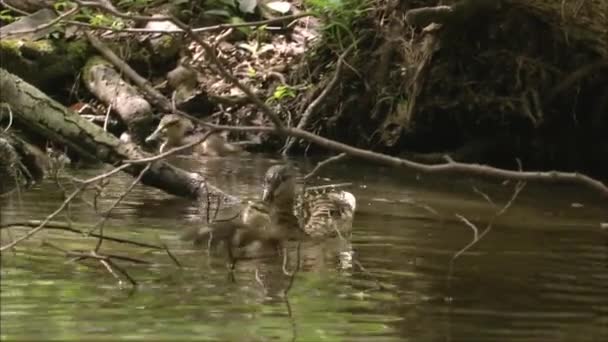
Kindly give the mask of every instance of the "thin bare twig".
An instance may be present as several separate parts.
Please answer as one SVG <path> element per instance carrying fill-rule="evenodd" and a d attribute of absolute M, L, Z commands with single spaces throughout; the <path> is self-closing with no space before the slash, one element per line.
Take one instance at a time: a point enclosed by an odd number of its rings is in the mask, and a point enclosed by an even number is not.
<path fill-rule="evenodd" d="M 167 254 L 178 267 L 182 267 L 181 263 L 178 260 L 170 251 L 166 245 L 156 245 L 143 242 L 139 242 L 127 239 L 93 233 L 88 233 L 83 229 L 74 228 L 71 224 L 55 221 L 49 221 L 45 226 L 46 229 L 59 230 L 71 232 L 84 236 L 88 236 L 118 243 L 126 244 L 146 248 L 150 248 L 156 250 L 164 250 Z M 29 220 L 27 221 L 20 221 L 0 224 L 0 230 L 15 227 L 36 227 L 40 225 L 42 221 L 38 220 Z"/>
<path fill-rule="evenodd" d="M 515 187 L 514 191 L 511 197 L 507 203 L 497 212 L 487 224 L 485 229 L 480 233 L 476 225 L 467 219 L 460 215 L 456 215 L 472 229 L 474 233 L 474 237 L 471 242 L 470 242 L 460 250 L 451 258 L 450 263 L 448 277 L 448 284 L 450 284 L 453 272 L 454 261 L 464 253 L 474 246 L 490 232 L 496 220 L 506 212 L 512 205 L 519 194 L 524 188 L 526 184 L 525 182 L 518 182 Z"/>
<path fill-rule="evenodd" d="M 496 207 L 496 205 L 489 196 L 475 187 L 473 187 L 473 191 L 483 197 L 492 207 Z"/>
<path fill-rule="evenodd" d="M 126 277 L 128 281 L 133 285 L 131 286 L 137 286 L 138 284 L 135 280 L 135 279 L 130 276 L 128 272 L 114 262 L 109 258 L 105 260 L 114 268 L 119 271 L 122 275 Z"/>
<path fill-rule="evenodd" d="M 62 212 L 71 201 L 74 198 L 87 186 L 83 185 L 76 190 L 71 193 L 63 202 L 58 209 L 57 209 L 52 213 L 45 218 L 37 227 L 29 231 L 21 237 L 1 247 L 0 248 L 0 253 L 4 251 L 13 247 L 19 243 L 29 238 L 44 228 L 47 223 L 51 220 L 57 215 Z"/>
<path fill-rule="evenodd" d="M 477 241 L 478 239 L 479 233 L 478 229 L 475 224 L 474 224 L 465 217 L 459 214 L 454 215 L 457 217 L 462 221 L 469 227 L 473 230 L 473 241 Z"/>
<path fill-rule="evenodd" d="M 178 267 L 181 268 L 182 266 L 178 259 L 174 256 L 172 252 L 171 252 L 166 244 L 163 244 L 164 249 L 167 254 Z"/>
<path fill-rule="evenodd" d="M 320 170 L 322 168 L 333 162 L 335 162 L 345 158 L 348 155 L 345 153 L 340 153 L 340 154 L 330 157 L 318 163 L 313 170 L 303 177 L 304 182 L 309 180 L 317 174 Z"/>
<path fill-rule="evenodd" d="M 287 286 L 284 291 L 284 296 L 287 297 L 289 292 L 291 289 L 293 285 L 296 276 L 300 269 L 301 257 L 301 243 L 302 242 L 298 241 L 296 251 L 296 264 L 295 268 L 292 273 L 287 272 L 285 265 L 285 261 L 283 267 L 283 271 L 286 275 L 290 276 L 289 282 Z M 287 255 L 286 250 L 284 253 L 285 257 Z"/>
<path fill-rule="evenodd" d="M 7 108 L 9 119 L 9 121 L 6 127 L 7 128 L 4 128 L 2 133 L 6 133 L 11 128 L 13 121 L 13 113 L 10 105 L 3 103 L 1 105 Z"/>
<path fill-rule="evenodd" d="M 81 261 L 87 259 L 93 259 L 98 261 L 108 268 L 117 270 L 125 277 L 126 277 L 133 286 L 137 286 L 137 283 L 125 270 L 115 263 L 112 259 L 118 259 L 131 262 L 140 263 L 147 263 L 147 262 L 136 259 L 133 258 L 115 255 L 102 255 L 92 251 L 88 253 L 84 252 L 67 250 L 53 244 L 47 241 L 43 241 L 43 246 L 47 246 L 59 251 L 63 253 L 68 257 L 72 257 L 76 261 Z M 111 274 L 120 281 L 120 279 L 114 272 L 109 270 L 110 275 Z"/>
<path fill-rule="evenodd" d="M 151 165 L 149 162 L 142 170 L 137 177 L 133 180 L 129 186 L 116 200 L 112 205 L 104 214 L 103 218 L 95 226 L 89 233 L 89 236 L 95 229 L 99 228 L 101 237 L 103 234 L 103 229 L 113 209 L 125 198 L 127 194 L 131 192 L 135 185 L 139 183 L 144 174 L 150 169 Z M 104 239 L 100 237 L 97 244 L 95 248 L 95 252 L 98 252 L 101 247 L 103 240 Z"/>
<path fill-rule="evenodd" d="M 112 104 L 110 104 L 107 109 L 106 112 L 105 119 L 104 117 L 103 130 L 106 131 L 107 131 L 107 127 L 109 122 L 110 113 L 112 109 Z"/>
<path fill-rule="evenodd" d="M 352 186 L 353 183 L 347 182 L 343 183 L 337 183 L 324 185 L 316 186 L 311 186 L 306 188 L 307 191 L 313 191 L 322 190 L 328 188 L 332 188 L 347 187 Z"/>
<path fill-rule="evenodd" d="M 129 244 L 140 247 L 149 248 L 159 250 L 165 249 L 161 246 L 114 237 L 108 235 L 104 236 L 95 233 L 91 233 L 90 236 L 96 238 L 102 238 L 109 241 L 120 243 Z M 50 221 L 46 223 L 46 228 L 55 230 L 59 230 L 71 232 L 79 234 L 85 236 L 87 232 L 83 229 L 78 229 L 73 227 L 72 225 L 57 221 Z M 0 224 L 0 230 L 9 228 L 14 227 L 36 227 L 40 225 L 42 221 L 38 220 L 30 220 L 26 221 L 20 221 Z"/>
<path fill-rule="evenodd" d="M 30 15 L 32 13 L 27 12 L 12 6 L 7 3 L 3 0 L 0 0 L 0 4 L 1 4 L 8 9 L 21 15 L 24 16 Z"/>
<path fill-rule="evenodd" d="M 122 280 L 118 274 L 116 274 L 110 264 L 105 260 L 99 260 L 99 261 L 106 269 L 119 283 L 120 284 L 122 284 Z"/>

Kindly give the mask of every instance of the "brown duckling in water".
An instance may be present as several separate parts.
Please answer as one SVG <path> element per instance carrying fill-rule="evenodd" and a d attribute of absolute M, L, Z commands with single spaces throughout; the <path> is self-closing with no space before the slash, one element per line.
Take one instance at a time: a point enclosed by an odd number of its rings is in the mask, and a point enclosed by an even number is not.
<path fill-rule="evenodd" d="M 287 232 L 283 230 L 281 226 L 274 225 L 271 223 L 268 204 L 262 201 L 250 201 L 244 204 L 238 216 L 230 219 L 215 221 L 205 226 L 188 230 L 180 238 L 185 241 L 193 241 L 196 245 L 200 245 L 204 242 L 208 242 L 209 246 L 219 242 L 223 243 L 231 259 L 240 258 L 253 258 L 277 254 L 282 244 L 287 238 Z"/>
<path fill-rule="evenodd" d="M 162 118 L 156 130 L 145 139 L 146 142 L 156 141 L 159 138 L 165 138 L 158 151 L 162 153 L 170 149 L 188 144 L 202 138 L 204 133 L 194 131 L 194 126 L 190 120 L 175 114 L 168 114 Z M 201 143 L 196 145 L 191 148 L 181 152 L 181 154 L 193 154 L 209 156 L 221 156 L 245 154 L 248 153 L 239 146 L 227 142 L 224 136 L 219 133 L 213 133 Z"/>

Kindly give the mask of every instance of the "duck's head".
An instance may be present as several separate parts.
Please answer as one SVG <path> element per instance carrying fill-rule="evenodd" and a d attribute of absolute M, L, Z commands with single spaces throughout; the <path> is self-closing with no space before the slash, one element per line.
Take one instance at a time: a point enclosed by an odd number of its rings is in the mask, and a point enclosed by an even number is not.
<path fill-rule="evenodd" d="M 275 165 L 268 169 L 265 175 L 263 190 L 262 201 L 270 203 L 293 203 L 295 188 L 295 172 L 289 165 Z"/>
<path fill-rule="evenodd" d="M 169 114 L 164 116 L 163 116 L 156 130 L 145 139 L 146 142 L 150 142 L 156 140 L 160 137 L 165 137 L 169 143 L 178 143 L 188 132 L 193 130 L 194 127 L 191 121 L 186 118 L 173 114 Z"/>

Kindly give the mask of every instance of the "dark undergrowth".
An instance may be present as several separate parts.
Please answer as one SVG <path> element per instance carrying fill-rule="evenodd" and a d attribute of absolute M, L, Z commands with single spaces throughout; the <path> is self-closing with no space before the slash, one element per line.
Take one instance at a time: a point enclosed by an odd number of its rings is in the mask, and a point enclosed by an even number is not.
<path fill-rule="evenodd" d="M 308 128 L 323 135 L 363 147 L 431 162 L 441 162 L 444 153 L 450 153 L 454 159 L 517 168 L 520 161 L 525 169 L 554 169 L 585 172 L 602 177 L 608 169 L 603 157 L 608 153 L 608 135 L 601 133 L 608 131 L 608 73 L 590 72 L 571 84 L 562 86 L 565 79 L 582 68 L 596 63 L 599 57 L 581 44 L 566 40 L 563 32 L 554 30 L 533 15 L 514 8 L 502 8 L 493 14 L 454 29 L 434 31 L 436 43 L 429 53 L 429 35 L 411 28 L 403 21 L 406 5 L 392 5 L 379 1 L 377 6 L 353 22 L 353 33 L 359 40 L 356 51 L 352 55 L 337 87 Z M 339 53 L 334 36 L 325 34 L 324 41 L 309 56 L 309 65 L 304 74 L 314 84 L 322 84 L 330 77 Z M 422 73 L 416 74 L 426 52 L 430 55 L 427 67 Z"/>

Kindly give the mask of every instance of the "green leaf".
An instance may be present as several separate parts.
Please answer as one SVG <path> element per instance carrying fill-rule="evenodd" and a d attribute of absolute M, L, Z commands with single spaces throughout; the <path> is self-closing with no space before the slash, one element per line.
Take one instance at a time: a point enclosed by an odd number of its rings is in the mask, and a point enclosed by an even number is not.
<path fill-rule="evenodd" d="M 234 16 L 232 16 L 229 21 L 230 24 L 238 24 L 246 22 L 240 17 Z M 244 26 L 243 27 L 239 27 L 236 29 L 245 34 L 248 35 L 252 32 L 252 29 L 249 27 Z"/>
<path fill-rule="evenodd" d="M 288 97 L 293 98 L 296 96 L 295 91 L 293 88 L 288 85 L 278 85 L 273 94 L 273 98 L 277 100 L 281 100 L 286 98 Z"/>
<path fill-rule="evenodd" d="M 273 1 L 265 4 L 265 6 L 269 8 L 271 10 L 277 12 L 281 14 L 285 14 L 289 12 L 291 9 L 291 5 L 289 2 L 281 1 Z"/>
<path fill-rule="evenodd" d="M 10 14 L 11 11 L 7 9 L 0 11 L 0 20 L 1 20 L 7 23 L 10 23 L 16 20 L 16 18 Z"/>
<path fill-rule="evenodd" d="M 239 4 L 239 10 L 244 13 L 254 13 L 254 11 L 257 6 L 257 0 L 237 0 Z"/>

